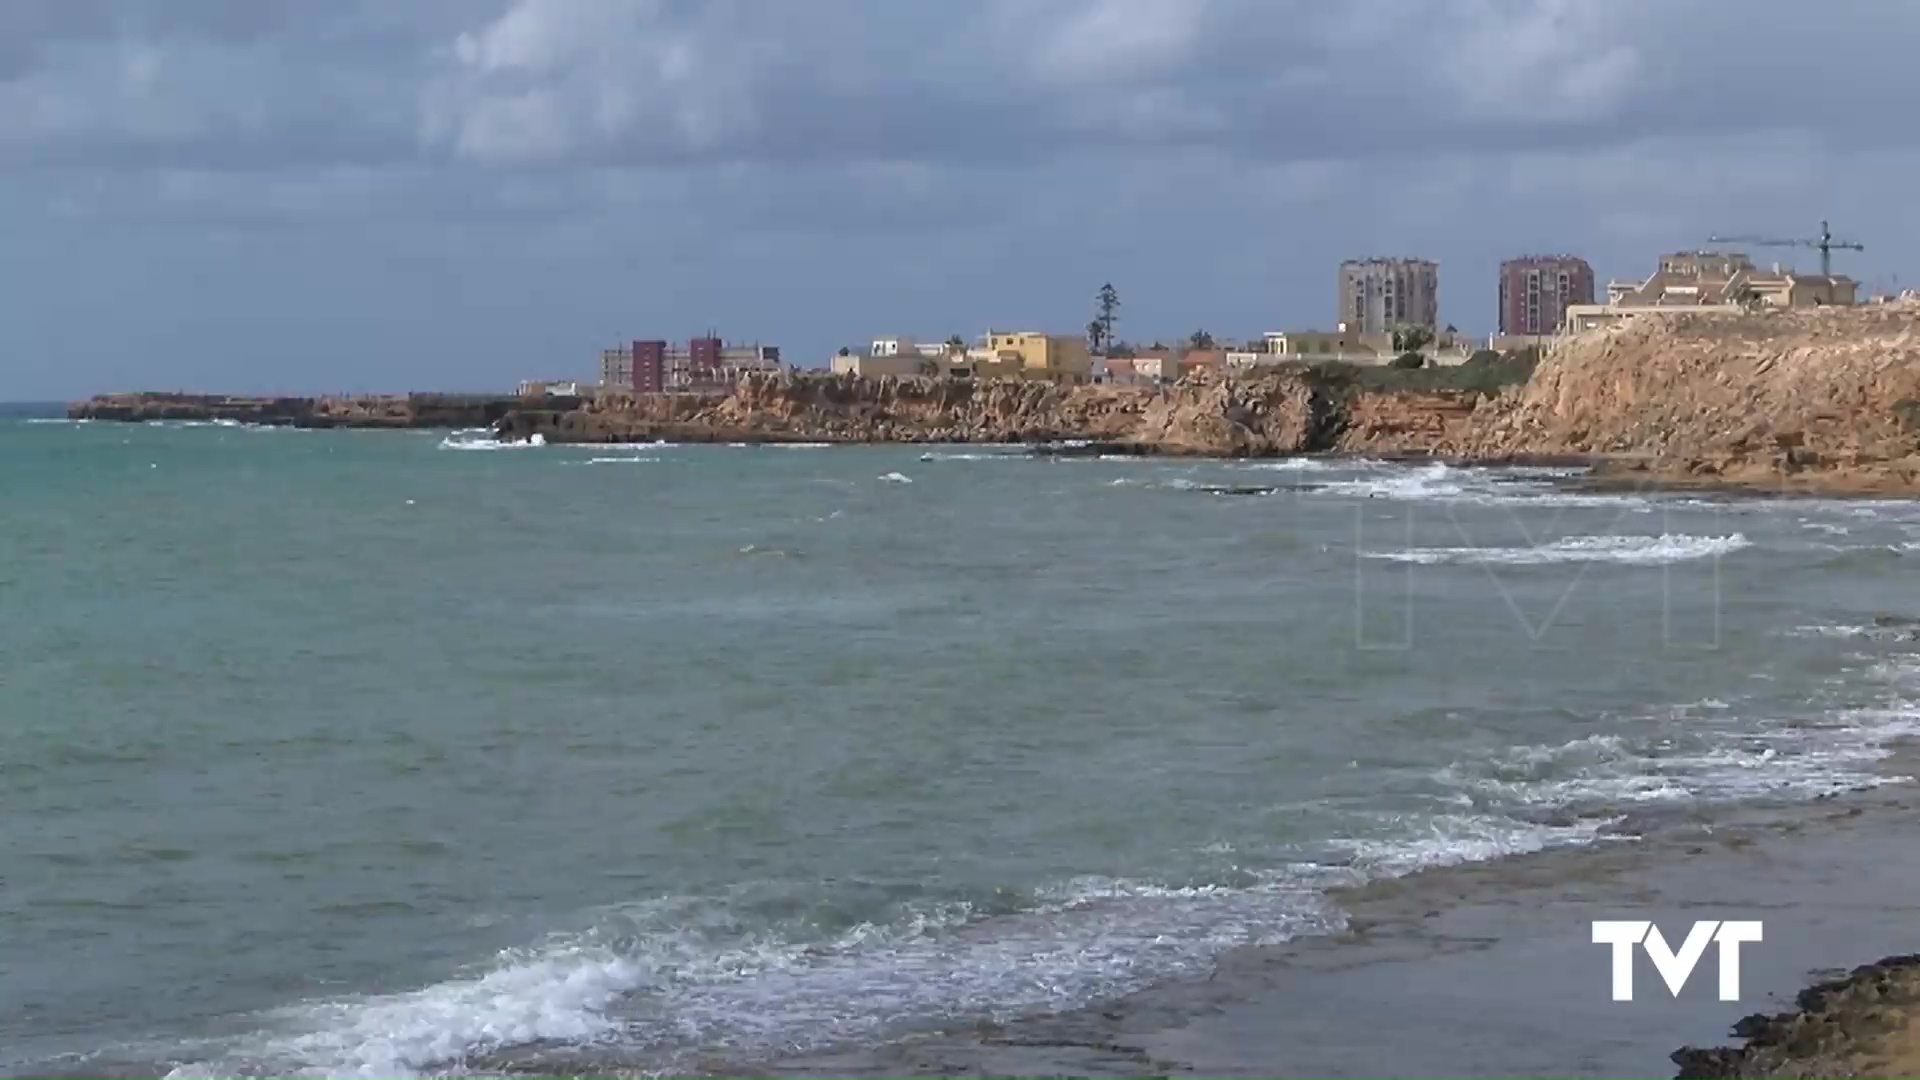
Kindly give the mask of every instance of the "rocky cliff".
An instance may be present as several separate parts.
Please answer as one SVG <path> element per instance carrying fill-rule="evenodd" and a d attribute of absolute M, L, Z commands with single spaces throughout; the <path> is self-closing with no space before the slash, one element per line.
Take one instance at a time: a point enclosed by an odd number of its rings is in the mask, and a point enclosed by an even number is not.
<path fill-rule="evenodd" d="M 1167 388 L 1096 385 L 1061 386 L 1043 382 L 877 378 L 819 375 L 752 375 L 725 396 L 610 396 L 570 409 L 522 409 L 496 427 L 502 438 L 520 440 L 537 434 L 551 442 L 740 441 L 1031 443 L 1081 439 L 1116 444 L 1142 452 L 1251 456 L 1333 449 L 1346 413 L 1338 395 L 1309 374 L 1288 371 L 1247 380 L 1199 375 Z"/>
<path fill-rule="evenodd" d="M 1515 453 L 1584 455 L 1611 459 L 1604 471 L 1681 482 L 1863 490 L 1920 489 L 1920 303 L 1905 303 L 1733 316 L 1697 313 L 1640 318 L 1564 341 L 1550 350 L 1527 383 L 1479 407 L 1458 450 L 1466 457 L 1491 457 Z"/>

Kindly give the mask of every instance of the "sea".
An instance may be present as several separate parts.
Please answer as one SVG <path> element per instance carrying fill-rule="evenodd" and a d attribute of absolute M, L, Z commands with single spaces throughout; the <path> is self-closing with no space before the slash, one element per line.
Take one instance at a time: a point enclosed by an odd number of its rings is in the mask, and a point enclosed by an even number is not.
<path fill-rule="evenodd" d="M 1583 491 L 1571 471 L 1349 459 L 1187 460 L 960 446 L 496 445 L 481 432 L 318 432 L 197 423 L 89 424 L 45 416 L 0 422 L 0 1074 L 397 1077 L 483 1075 L 503 1051 L 658 1074 L 897 1040 L 915 1033 L 1086 1005 L 1205 971 L 1226 950 L 1340 932 L 1340 887 L 1465 862 L 1633 841 L 1636 821 L 1908 782 L 1886 759 L 1920 719 L 1920 503 Z"/>

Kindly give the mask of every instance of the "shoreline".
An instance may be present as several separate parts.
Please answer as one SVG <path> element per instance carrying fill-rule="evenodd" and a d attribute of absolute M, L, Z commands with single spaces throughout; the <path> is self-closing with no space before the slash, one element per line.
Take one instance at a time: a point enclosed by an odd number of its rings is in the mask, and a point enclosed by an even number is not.
<path fill-rule="evenodd" d="M 1920 868 L 1907 869 L 1896 859 L 1913 819 L 1910 793 L 1893 786 L 1802 803 L 1757 804 L 1715 813 L 1672 812 L 1637 839 L 1554 849 L 1428 870 L 1332 892 L 1350 918 L 1346 932 L 1229 951 L 1206 978 L 1165 983 L 1112 1002 L 890 1044 L 754 1064 L 720 1062 L 700 1076 L 825 1077 L 1099 1076 L 1143 1080 L 1162 1077 L 1676 1075 L 1683 1080 L 1754 1076 L 1912 1075 L 1911 1070 L 1835 1072 L 1837 1066 L 1869 1060 L 1881 1044 L 1855 1032 L 1862 1017 L 1920 1032 L 1920 966 L 1893 966 L 1909 997 L 1889 1003 L 1856 987 L 1885 983 L 1888 964 L 1870 965 L 1843 981 L 1852 994 L 1820 988 L 1833 969 L 1920 947 Z M 1592 918 L 1649 917 L 1677 936 L 1692 918 L 1763 918 L 1772 938 L 1745 950 L 1742 1002 L 1716 1000 L 1711 957 L 1677 999 L 1667 997 L 1646 960 L 1639 961 L 1640 996 L 1630 1004 L 1610 1001 L 1607 950 L 1588 938 Z M 1793 865 L 1848 874 L 1851 883 L 1881 875 L 1871 918 L 1835 889 L 1779 874 Z M 1813 981 L 1831 1011 L 1814 1022 L 1761 1017 L 1789 1005 Z M 1848 1028 L 1848 1035 L 1811 1044 L 1801 1035 L 1807 1029 Z M 1745 1051 L 1720 1046 L 1735 1030 L 1757 1038 Z M 1799 892 L 1798 903 L 1781 905 L 1779 895 Z"/>
<path fill-rule="evenodd" d="M 1600 494 L 1653 493 L 1717 495 L 1732 498 L 1920 499 L 1920 481 L 1879 472 L 1860 474 L 1837 469 L 1814 469 L 1791 473 L 1772 471 L 1735 473 L 1695 472 L 1693 464 L 1665 464 L 1636 455 L 1580 454 L 1553 452 L 1463 456 L 1409 449 L 1343 449 L 1225 454 L 1187 447 L 1065 436 L 976 438 L 854 437 L 839 433 L 809 433 L 676 425 L 654 432 L 669 444 L 768 446 L 806 444 L 839 447 L 989 446 L 1021 449 L 1033 457 L 1129 456 L 1195 461 L 1271 461 L 1301 459 L 1334 462 L 1374 461 L 1405 465 L 1439 464 L 1454 468 L 1526 468 L 1586 470 L 1561 482 L 1569 491 Z M 421 419 L 367 418 L 210 417 L 244 424 L 324 430 L 480 430 L 493 424 L 455 422 L 442 412 Z M 631 445 L 632 439 L 611 435 L 541 434 L 546 446 Z M 164 423 L 202 417 L 69 415 L 69 419 L 124 423 Z"/>
<path fill-rule="evenodd" d="M 480 1075 L 516 1077 L 677 1076 L 690 1078 L 1087 1077 L 1140 1080 L 1180 1077 L 1674 1076 L 1679 1079 L 1913 1075 L 1920 1064 L 1920 962 L 1898 958 L 1920 949 L 1920 868 L 1904 858 L 1916 810 L 1913 784 L 1897 782 L 1920 764 L 1902 749 L 1882 765 L 1888 784 L 1800 801 L 1772 799 L 1707 807 L 1677 807 L 1627 814 L 1592 842 L 1443 866 L 1328 891 L 1347 919 L 1344 931 L 1222 952 L 1205 976 L 1177 978 L 1069 1010 L 905 1035 L 874 1045 L 831 1047 L 779 1058 L 742 1060 L 714 1052 L 665 1072 L 657 1060 L 596 1049 L 526 1046 L 464 1062 Z M 1647 959 L 1638 959 L 1636 1001 L 1611 1001 L 1609 951 L 1590 940 L 1591 920 L 1651 918 L 1676 946 L 1692 919 L 1761 919 L 1768 936 L 1743 950 L 1741 1001 L 1717 1000 L 1715 957 L 1705 957 L 1678 997 L 1669 997 Z M 1810 997 L 1822 1012 L 1809 1021 L 1790 1011 Z"/>

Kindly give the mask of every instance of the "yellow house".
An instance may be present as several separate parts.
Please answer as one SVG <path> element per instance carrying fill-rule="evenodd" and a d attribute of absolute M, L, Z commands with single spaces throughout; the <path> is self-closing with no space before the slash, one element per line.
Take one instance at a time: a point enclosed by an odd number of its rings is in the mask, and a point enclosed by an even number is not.
<path fill-rule="evenodd" d="M 980 340 L 981 344 L 969 351 L 969 357 L 980 374 L 1080 382 L 1090 380 L 1092 373 L 1091 355 L 1086 340 L 1076 335 L 1054 335 L 1033 331 L 1006 331 L 990 329 Z"/>

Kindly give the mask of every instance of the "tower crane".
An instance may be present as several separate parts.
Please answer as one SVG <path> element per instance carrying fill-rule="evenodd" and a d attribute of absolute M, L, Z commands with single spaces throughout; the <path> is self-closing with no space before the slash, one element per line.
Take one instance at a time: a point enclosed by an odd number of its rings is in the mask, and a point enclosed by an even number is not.
<path fill-rule="evenodd" d="M 1821 235 L 1816 239 L 1781 239 L 1746 236 L 1713 236 L 1709 238 L 1709 243 L 1730 243 L 1760 246 L 1813 248 L 1820 252 L 1822 276 L 1831 276 L 1831 251 L 1836 250 L 1864 251 L 1864 246 L 1859 243 L 1833 239 L 1828 222 L 1821 220 Z"/>

